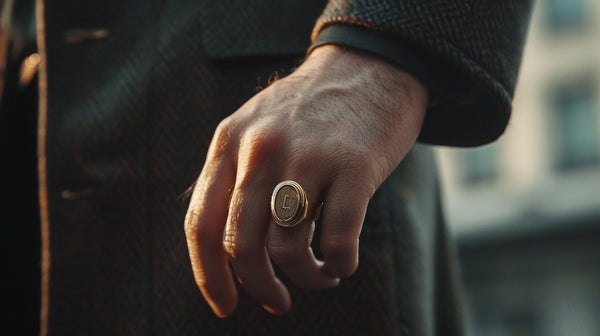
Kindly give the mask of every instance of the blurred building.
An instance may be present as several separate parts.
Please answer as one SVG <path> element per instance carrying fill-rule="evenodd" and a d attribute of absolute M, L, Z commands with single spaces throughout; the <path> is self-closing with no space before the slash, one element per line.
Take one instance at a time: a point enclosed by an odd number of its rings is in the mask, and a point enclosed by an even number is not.
<path fill-rule="evenodd" d="M 450 227 L 458 242 L 468 307 L 468 325 L 472 335 L 600 335 L 600 0 L 538 0 L 533 15 L 514 102 L 513 118 L 506 132 L 497 143 L 473 149 L 440 148 L 438 153 L 444 187 L 446 210 Z"/>

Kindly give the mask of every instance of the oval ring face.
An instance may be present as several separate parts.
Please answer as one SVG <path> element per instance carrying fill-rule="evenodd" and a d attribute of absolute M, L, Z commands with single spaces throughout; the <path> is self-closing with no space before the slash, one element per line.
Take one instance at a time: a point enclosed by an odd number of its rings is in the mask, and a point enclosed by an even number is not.
<path fill-rule="evenodd" d="M 274 189 L 271 201 L 271 210 L 274 221 L 281 226 L 290 227 L 294 226 L 301 222 L 305 219 L 307 206 L 307 201 L 305 192 L 299 184 L 293 181 L 285 181 L 278 184 Z"/>
<path fill-rule="evenodd" d="M 275 197 L 275 212 L 278 218 L 279 218 L 283 221 L 288 221 L 294 218 L 300 206 L 299 199 L 300 199 L 300 195 L 297 189 L 289 185 L 286 185 L 280 188 Z"/>

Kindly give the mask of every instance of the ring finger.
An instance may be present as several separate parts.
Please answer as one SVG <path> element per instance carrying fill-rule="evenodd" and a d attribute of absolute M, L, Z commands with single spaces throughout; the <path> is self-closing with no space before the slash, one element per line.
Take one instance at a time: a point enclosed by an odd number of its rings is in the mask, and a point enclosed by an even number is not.
<path fill-rule="evenodd" d="M 323 262 L 316 258 L 311 247 L 311 243 L 315 227 L 314 219 L 319 210 L 315 203 L 304 204 L 303 194 L 306 194 L 306 198 L 316 200 L 318 195 L 317 188 L 312 188 L 307 194 L 300 185 L 293 181 L 286 181 L 275 187 L 271 202 L 273 217 L 269 230 L 267 245 L 270 258 L 279 268 L 296 286 L 307 289 L 321 289 L 333 287 L 339 283 L 339 279 L 326 274 L 323 269 Z M 289 226 L 289 222 L 293 222 L 294 217 L 300 217 L 301 221 L 295 225 Z M 305 215 L 304 206 L 308 206 L 308 215 Z M 286 224 L 285 218 L 289 220 Z"/>

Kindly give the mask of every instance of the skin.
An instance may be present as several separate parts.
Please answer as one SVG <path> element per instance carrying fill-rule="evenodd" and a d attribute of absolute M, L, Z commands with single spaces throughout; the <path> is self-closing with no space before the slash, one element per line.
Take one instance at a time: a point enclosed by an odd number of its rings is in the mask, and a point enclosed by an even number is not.
<path fill-rule="evenodd" d="M 237 300 L 235 281 L 259 304 L 273 314 L 283 314 L 292 307 L 288 289 L 275 275 L 273 265 L 279 267 L 297 287 L 309 289 L 323 289 L 337 286 L 341 279 L 351 276 L 358 267 L 359 237 L 369 200 L 414 144 L 421 128 L 428 99 L 427 88 L 411 75 L 397 67 L 371 54 L 332 45 L 325 45 L 315 49 L 296 71 L 257 94 L 234 113 L 219 124 L 213 137 L 205 164 L 194 188 L 185 221 L 185 231 L 195 280 L 204 297 L 218 317 L 227 317 L 235 311 Z M 295 180 L 304 188 L 312 205 L 324 202 L 320 246 L 324 260 L 317 260 L 310 247 L 314 229 L 314 221 L 308 220 L 292 228 L 279 227 L 272 221 L 269 207 L 271 194 L 275 185 L 284 180 Z"/>

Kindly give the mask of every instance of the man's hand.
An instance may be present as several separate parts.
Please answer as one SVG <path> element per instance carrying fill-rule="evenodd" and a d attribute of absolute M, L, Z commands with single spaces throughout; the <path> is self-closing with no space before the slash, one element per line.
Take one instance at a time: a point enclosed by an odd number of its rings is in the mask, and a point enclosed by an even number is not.
<path fill-rule="evenodd" d="M 414 144 L 421 127 L 427 103 L 427 90 L 418 80 L 394 66 L 370 54 L 329 45 L 316 48 L 295 72 L 271 85 L 251 99 L 232 115 L 221 122 L 214 135 L 205 164 L 194 188 L 185 223 L 185 228 L 192 267 L 197 285 L 217 316 L 226 317 L 234 311 L 237 303 L 236 278 L 248 294 L 266 309 L 275 314 L 283 314 L 291 308 L 289 291 L 276 276 L 272 264 L 276 264 L 296 286 L 308 289 L 322 289 L 337 286 L 339 279 L 351 276 L 358 266 L 359 237 L 368 203 L 374 193 Z M 270 198 L 274 187 L 283 180 L 296 180 L 305 190 L 309 201 L 314 205 L 324 202 L 320 246 L 324 260 L 317 260 L 310 247 L 315 221 L 308 220 L 289 229 L 273 223 L 270 211 Z"/>

